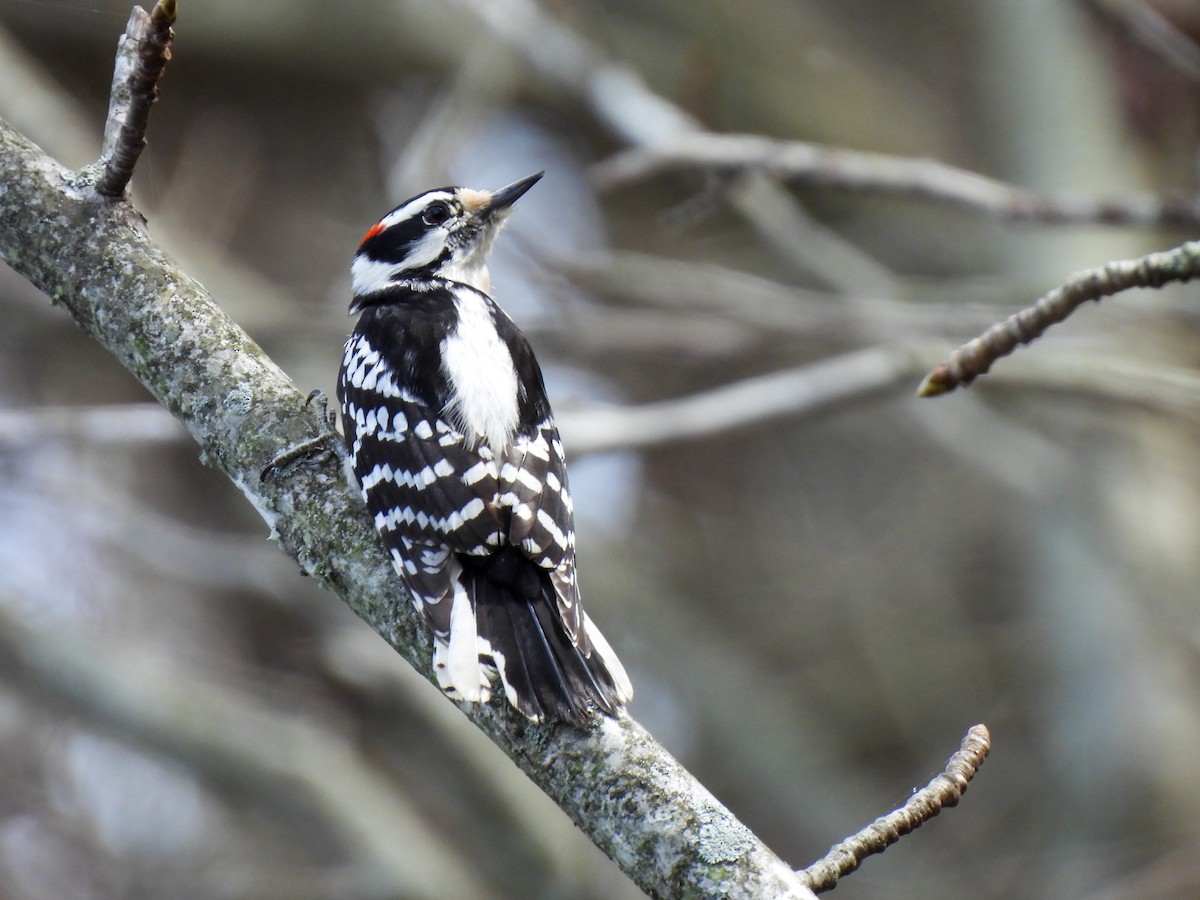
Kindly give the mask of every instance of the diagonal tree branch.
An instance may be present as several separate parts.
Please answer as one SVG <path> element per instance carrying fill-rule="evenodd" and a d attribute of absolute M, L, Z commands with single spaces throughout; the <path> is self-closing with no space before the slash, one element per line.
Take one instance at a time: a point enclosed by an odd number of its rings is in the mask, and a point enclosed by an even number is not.
<path fill-rule="evenodd" d="M 1086 5 L 1098 15 L 1111 20 L 1112 25 L 1166 65 L 1195 84 L 1200 84 L 1200 50 L 1191 36 L 1179 28 L 1169 15 L 1163 14 L 1170 9 L 1161 11 L 1151 4 L 1134 0 L 1087 0 Z"/>
<path fill-rule="evenodd" d="M 880 853 L 904 836 L 939 814 L 942 809 L 956 805 L 990 752 L 991 738 L 987 727 L 981 724 L 970 727 L 958 751 L 952 755 L 941 772 L 924 788 L 914 793 L 903 806 L 884 816 L 832 848 L 827 855 L 802 871 L 806 881 L 818 894 L 833 889 L 840 877 L 854 871 L 866 857 Z"/>
<path fill-rule="evenodd" d="M 133 206 L 96 193 L 94 168 L 78 173 L 65 170 L 0 120 L 0 257 L 65 309 L 84 331 L 101 343 L 179 419 L 202 448 L 202 459 L 227 474 L 272 528 L 272 536 L 309 573 L 334 592 L 432 682 L 428 635 L 403 595 L 356 493 L 345 483 L 337 459 L 321 459 L 311 466 L 295 466 L 264 482 L 259 475 L 280 451 L 319 434 L 324 423 L 286 376 L 189 275 L 178 269 L 149 239 Z M 605 722 L 587 734 L 564 724 L 532 725 L 500 699 L 492 705 L 472 705 L 463 710 L 650 896 L 812 897 L 796 876 L 631 718 Z"/>
<path fill-rule="evenodd" d="M 948 360 L 929 371 L 916 393 L 921 397 L 935 397 L 969 384 L 976 378 L 987 373 L 996 361 L 1039 337 L 1052 326 L 1063 321 L 1084 304 L 1134 288 L 1160 288 L 1169 283 L 1183 283 L 1200 277 L 1200 241 L 1192 241 L 1168 251 L 1153 253 L 1136 259 L 1110 262 L 1102 266 L 1081 272 L 1028 307 L 991 327 L 981 335 L 953 351 Z"/>

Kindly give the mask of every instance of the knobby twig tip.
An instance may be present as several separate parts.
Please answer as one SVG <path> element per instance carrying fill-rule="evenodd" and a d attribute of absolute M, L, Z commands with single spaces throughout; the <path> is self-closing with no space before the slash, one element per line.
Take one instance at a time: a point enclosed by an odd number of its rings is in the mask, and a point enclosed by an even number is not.
<path fill-rule="evenodd" d="M 918 388 L 916 393 L 919 398 L 929 398 L 936 397 L 954 390 L 957 385 L 952 376 L 948 364 L 942 363 L 928 373 Z"/>
<path fill-rule="evenodd" d="M 168 27 L 172 26 L 175 22 L 177 14 L 177 5 L 176 0 L 158 0 L 151 14 L 151 19 L 156 23 L 164 23 Z"/>

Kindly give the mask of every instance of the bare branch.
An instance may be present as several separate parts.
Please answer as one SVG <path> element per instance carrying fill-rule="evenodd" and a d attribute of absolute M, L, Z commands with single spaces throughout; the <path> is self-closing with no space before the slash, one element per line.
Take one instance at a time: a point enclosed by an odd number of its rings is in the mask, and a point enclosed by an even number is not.
<path fill-rule="evenodd" d="M 988 371 L 996 360 L 1013 352 L 1018 346 L 1032 342 L 1051 326 L 1064 320 L 1085 302 L 1100 299 L 1133 288 L 1159 288 L 1168 283 L 1185 282 L 1200 276 L 1200 242 L 1189 242 L 1169 251 L 1154 253 L 1134 260 L 1116 261 L 1077 274 L 1063 285 L 1040 298 L 1036 303 L 988 329 L 984 334 L 953 351 L 948 360 L 930 371 L 918 389 L 918 396 L 929 397 L 941 395 L 967 384 Z"/>
<path fill-rule="evenodd" d="M 691 396 L 632 407 L 578 411 L 560 417 L 560 425 L 574 454 L 637 448 L 729 432 L 749 424 L 785 416 L 810 415 L 851 400 L 876 394 L 902 381 L 921 368 L 919 353 L 911 348 L 883 346 L 857 351 L 822 361 L 733 383 Z"/>
<path fill-rule="evenodd" d="M 132 176 L 134 167 L 146 143 L 145 136 L 150 108 L 158 94 L 157 82 L 170 55 L 176 11 L 176 0 L 159 0 L 150 14 L 135 6 L 119 43 L 110 106 L 101 158 L 105 168 L 95 187 L 97 194 L 108 197 L 122 197 Z"/>
<path fill-rule="evenodd" d="M 855 870 L 866 857 L 879 853 L 938 814 L 944 808 L 956 805 L 976 773 L 985 761 L 990 750 L 991 738 L 987 727 L 979 723 L 969 729 L 959 750 L 950 757 L 943 771 L 924 788 L 913 795 L 904 806 L 878 819 L 866 828 L 833 847 L 825 857 L 809 866 L 800 873 L 810 887 L 818 894 L 835 888 L 839 878 Z"/>
<path fill-rule="evenodd" d="M 1038 193 L 935 161 L 826 147 L 805 142 L 776 140 L 755 135 L 696 133 L 677 135 L 656 145 L 623 151 L 594 166 L 592 173 L 594 183 L 605 191 L 673 171 L 734 173 L 751 171 L 765 173 L 785 182 L 849 191 L 870 191 L 941 202 L 1011 221 L 1050 224 L 1086 224 L 1195 227 L 1200 224 L 1200 203 L 1191 198 L 1165 199 L 1142 194 L 1110 199 Z"/>
<path fill-rule="evenodd" d="M 772 334 L 800 334 L 844 338 L 849 335 L 882 340 L 899 336 L 928 335 L 948 326 L 967 333 L 985 327 L 994 320 L 994 300 L 976 284 L 928 285 L 904 291 L 904 299 L 873 295 L 855 295 L 851 302 L 835 293 L 802 288 L 710 262 L 672 259 L 626 251 L 576 253 L 561 258 L 541 260 L 553 271 L 607 298 L 687 314 L 675 317 L 677 324 L 703 313 L 718 313 L 729 328 L 754 326 Z M 964 300 L 964 294 L 984 295 L 989 302 Z M 920 299 L 908 295 L 919 293 Z"/>

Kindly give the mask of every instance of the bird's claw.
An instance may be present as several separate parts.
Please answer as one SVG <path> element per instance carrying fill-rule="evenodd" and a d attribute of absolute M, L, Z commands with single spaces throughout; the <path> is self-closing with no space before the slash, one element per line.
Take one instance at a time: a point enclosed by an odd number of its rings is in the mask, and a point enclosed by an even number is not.
<path fill-rule="evenodd" d="M 260 474 L 260 482 L 266 482 L 285 469 L 299 461 L 305 461 L 327 455 L 339 456 L 341 438 L 336 429 L 336 415 L 328 410 L 328 398 L 322 390 L 316 389 L 307 396 L 305 406 L 310 406 L 315 399 L 319 406 L 320 430 L 318 434 L 294 444 L 276 455 Z"/>

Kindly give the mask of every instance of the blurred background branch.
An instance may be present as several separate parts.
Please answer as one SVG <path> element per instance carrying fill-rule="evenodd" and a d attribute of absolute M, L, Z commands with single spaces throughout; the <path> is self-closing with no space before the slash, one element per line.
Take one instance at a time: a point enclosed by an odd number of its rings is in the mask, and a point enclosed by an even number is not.
<path fill-rule="evenodd" d="M 1162 199 L 1143 194 L 1122 198 L 1098 199 L 1076 196 L 1041 194 L 934 161 L 852 151 L 798 142 L 784 142 L 753 135 L 691 134 L 644 149 L 626 150 L 597 164 L 591 172 L 598 189 L 606 191 L 634 186 L 648 179 L 679 172 L 761 172 L 788 183 L 857 192 L 874 192 L 945 203 L 1009 221 L 1049 224 L 1080 224 L 1195 227 L 1200 223 L 1200 203 L 1190 198 Z"/>

